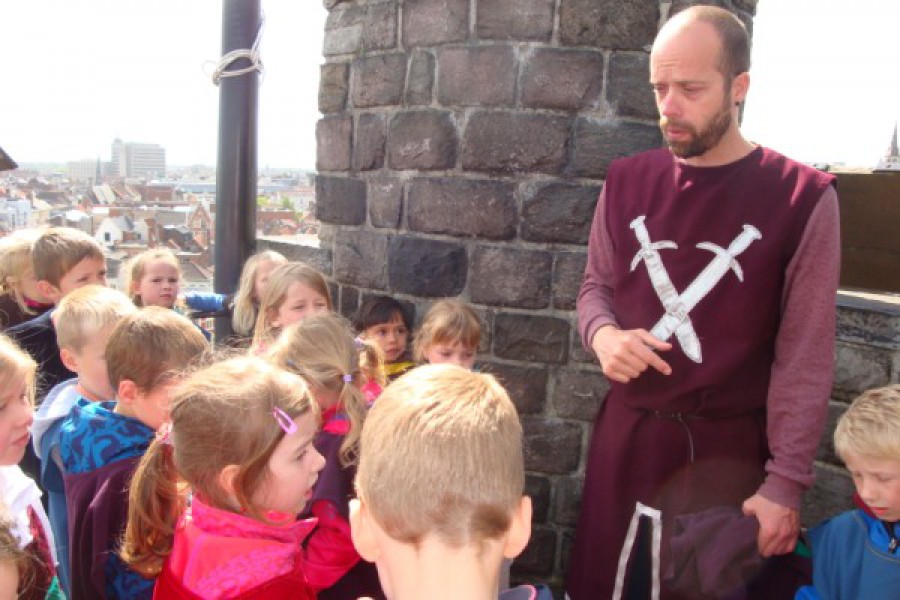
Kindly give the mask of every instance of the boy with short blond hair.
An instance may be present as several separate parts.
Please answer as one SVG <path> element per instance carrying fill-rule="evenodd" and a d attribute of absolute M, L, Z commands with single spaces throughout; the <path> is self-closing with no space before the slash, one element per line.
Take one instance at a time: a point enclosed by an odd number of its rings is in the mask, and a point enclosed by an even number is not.
<path fill-rule="evenodd" d="M 844 513 L 817 526 L 808 533 L 813 559 L 813 585 L 802 588 L 795 597 L 799 600 L 879 598 L 894 597 L 900 589 L 900 530 L 897 525 L 900 520 L 900 384 L 867 391 L 857 398 L 838 422 L 834 435 L 835 448 L 852 476 L 861 508 Z"/>
<path fill-rule="evenodd" d="M 116 393 L 115 401 L 92 403 L 80 398 L 61 426 L 60 451 L 65 474 L 65 492 L 68 509 L 72 591 L 72 600 L 100 598 L 150 598 L 154 583 L 132 571 L 118 558 L 117 551 L 127 518 L 129 481 L 138 462 L 160 427 L 167 419 L 173 391 L 183 372 L 209 349 L 208 343 L 191 321 L 166 308 L 147 307 L 123 318 L 112 332 L 105 353 L 110 383 Z"/>
<path fill-rule="evenodd" d="M 70 370 L 76 373 L 77 377 L 60 383 L 51 390 L 37 412 L 32 429 L 32 443 L 37 457 L 41 459 L 40 482 L 48 497 L 48 511 L 57 551 L 60 581 L 67 594 L 70 589 L 68 553 L 68 528 L 61 456 L 59 447 L 60 431 L 63 421 L 79 398 L 94 402 L 114 399 L 115 394 L 109 381 L 104 355 L 111 332 L 121 319 L 137 310 L 129 298 L 117 290 L 95 285 L 90 285 L 75 290 L 62 299 L 56 311 L 56 331 L 62 362 Z"/>
<path fill-rule="evenodd" d="M 383 589 L 390 600 L 457 598 L 484 600 L 496 598 L 502 559 L 516 557 L 526 546 L 531 532 L 531 500 L 523 495 L 524 479 L 521 426 L 516 410 L 502 386 L 490 375 L 475 373 L 453 365 L 426 365 L 411 371 L 386 388 L 369 413 L 363 427 L 356 481 L 358 500 L 351 501 L 351 525 L 354 544 L 363 558 L 376 563 Z M 502 593 L 501 598 L 550 598 L 548 590 L 524 585 Z"/>

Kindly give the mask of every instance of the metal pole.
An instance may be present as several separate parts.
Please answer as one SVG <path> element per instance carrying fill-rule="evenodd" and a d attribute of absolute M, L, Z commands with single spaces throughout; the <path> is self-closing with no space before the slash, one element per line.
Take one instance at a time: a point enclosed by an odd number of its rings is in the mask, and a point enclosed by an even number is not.
<path fill-rule="evenodd" d="M 216 199 L 214 261 L 215 265 L 214 288 L 217 293 L 231 294 L 236 291 L 242 265 L 255 248 L 257 177 L 258 88 L 259 73 L 255 70 L 233 77 L 222 77 L 219 83 L 220 91 Z M 222 35 L 222 56 L 234 50 L 252 48 L 261 23 L 260 0 L 223 0 Z M 232 333 L 230 318 L 216 318 L 215 331 L 217 340 L 223 340 Z M 250 65 L 250 60 L 242 58 L 231 64 L 225 71 L 241 69 Z"/>

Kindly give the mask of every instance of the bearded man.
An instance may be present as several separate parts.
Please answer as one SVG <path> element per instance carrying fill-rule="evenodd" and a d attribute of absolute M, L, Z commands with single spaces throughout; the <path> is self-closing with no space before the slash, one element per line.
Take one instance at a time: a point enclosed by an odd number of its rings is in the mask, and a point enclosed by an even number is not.
<path fill-rule="evenodd" d="M 831 386 L 839 254 L 838 211 L 834 178 L 746 140 L 738 129 L 738 113 L 749 87 L 750 40 L 742 23 L 725 9 L 693 7 L 674 15 L 660 30 L 650 54 L 650 78 L 660 116 L 660 127 L 668 146 L 612 163 L 592 223 L 587 268 L 578 301 L 579 329 L 584 345 L 595 353 L 612 387 L 592 430 L 581 510 L 567 584 L 570 600 L 621 598 L 777 598 L 778 567 L 793 550 L 798 535 L 801 494 L 813 484 L 813 460 L 824 425 Z"/>

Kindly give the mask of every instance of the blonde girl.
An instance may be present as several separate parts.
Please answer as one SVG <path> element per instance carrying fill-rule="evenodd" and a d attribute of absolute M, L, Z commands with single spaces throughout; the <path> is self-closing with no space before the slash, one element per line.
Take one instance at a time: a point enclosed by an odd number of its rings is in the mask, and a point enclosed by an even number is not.
<path fill-rule="evenodd" d="M 309 316 L 332 310 L 331 298 L 325 278 L 319 271 L 302 263 L 290 262 L 276 268 L 271 274 L 263 292 L 251 348 L 255 352 L 263 352 L 274 340 L 284 328 Z"/>
<path fill-rule="evenodd" d="M 414 341 L 414 358 L 419 362 L 426 362 L 432 364 L 449 363 L 468 369 L 473 369 L 481 334 L 480 321 L 472 308 L 466 303 L 454 298 L 446 298 L 438 301 L 432 305 L 424 317 Z"/>
<path fill-rule="evenodd" d="M 301 543 L 315 523 L 296 520 L 310 497 L 310 490 L 325 462 L 312 443 L 318 426 L 318 410 L 303 380 L 255 357 L 245 356 L 219 362 L 195 373 L 177 387 L 171 411 L 171 425 L 163 428 L 140 461 L 130 489 L 128 519 L 121 556 L 136 571 L 147 577 L 157 577 L 154 599 L 197 597 L 211 599 L 241 597 L 315 599 L 315 594 L 306 583 Z"/>
<path fill-rule="evenodd" d="M 178 298 L 182 273 L 179 261 L 171 250 L 164 248 L 154 248 L 145 251 L 135 256 L 127 262 L 124 270 L 125 276 L 123 284 L 124 290 L 137 306 L 161 306 L 167 308 L 173 308 Z"/>
<path fill-rule="evenodd" d="M 35 229 L 16 230 L 0 241 L 0 330 L 17 325 L 42 314 L 52 307 L 52 301 L 41 293 L 32 265 L 32 245 L 40 235 L 40 231 Z"/>
<path fill-rule="evenodd" d="M 33 421 L 33 400 L 36 363 L 4 335 L 0 334 L 0 501 L 19 549 L 27 555 L 27 560 L 21 564 L 18 573 L 18 598 L 41 599 L 48 597 L 60 597 L 53 550 L 55 546 L 48 519 L 40 501 L 41 493 L 36 485 L 18 466 L 30 441 L 30 428 Z"/>
<path fill-rule="evenodd" d="M 238 288 L 234 298 L 232 321 L 232 326 L 235 333 L 243 337 L 252 338 L 259 311 L 259 307 L 264 290 L 273 270 L 287 262 L 286 258 L 279 253 L 271 250 L 267 250 L 255 254 L 248 258 L 242 270 Z"/>
<path fill-rule="evenodd" d="M 309 317 L 289 327 L 272 347 L 269 356 L 274 363 L 305 378 L 323 414 L 322 427 L 314 444 L 325 457 L 326 465 L 314 489 L 312 499 L 305 515 L 318 517 L 318 527 L 306 543 L 308 580 L 320 593 L 320 598 L 336 597 L 355 598 L 361 597 L 384 598 L 374 565 L 361 560 L 350 539 L 348 516 L 349 501 L 354 495 L 353 481 L 361 431 L 367 410 L 367 401 L 360 388 L 366 381 L 360 364 L 378 364 L 380 352 L 374 344 L 354 339 L 349 322 L 334 312 Z"/>

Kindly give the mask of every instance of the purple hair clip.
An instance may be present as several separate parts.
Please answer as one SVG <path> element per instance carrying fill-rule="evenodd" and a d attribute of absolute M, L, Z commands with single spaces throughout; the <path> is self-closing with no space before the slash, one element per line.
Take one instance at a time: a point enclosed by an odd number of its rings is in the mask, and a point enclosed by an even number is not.
<path fill-rule="evenodd" d="M 273 409 L 272 413 L 276 421 L 286 435 L 290 435 L 296 432 L 298 428 L 296 424 L 291 417 L 280 408 L 276 406 Z"/>
<path fill-rule="evenodd" d="M 352 383 L 354 377 L 350 374 L 344 374 L 342 378 L 344 383 Z"/>
<path fill-rule="evenodd" d="M 362 350 L 364 346 L 362 339 L 360 337 L 356 337 L 355 339 L 354 337 L 354 344 L 357 350 Z"/>

